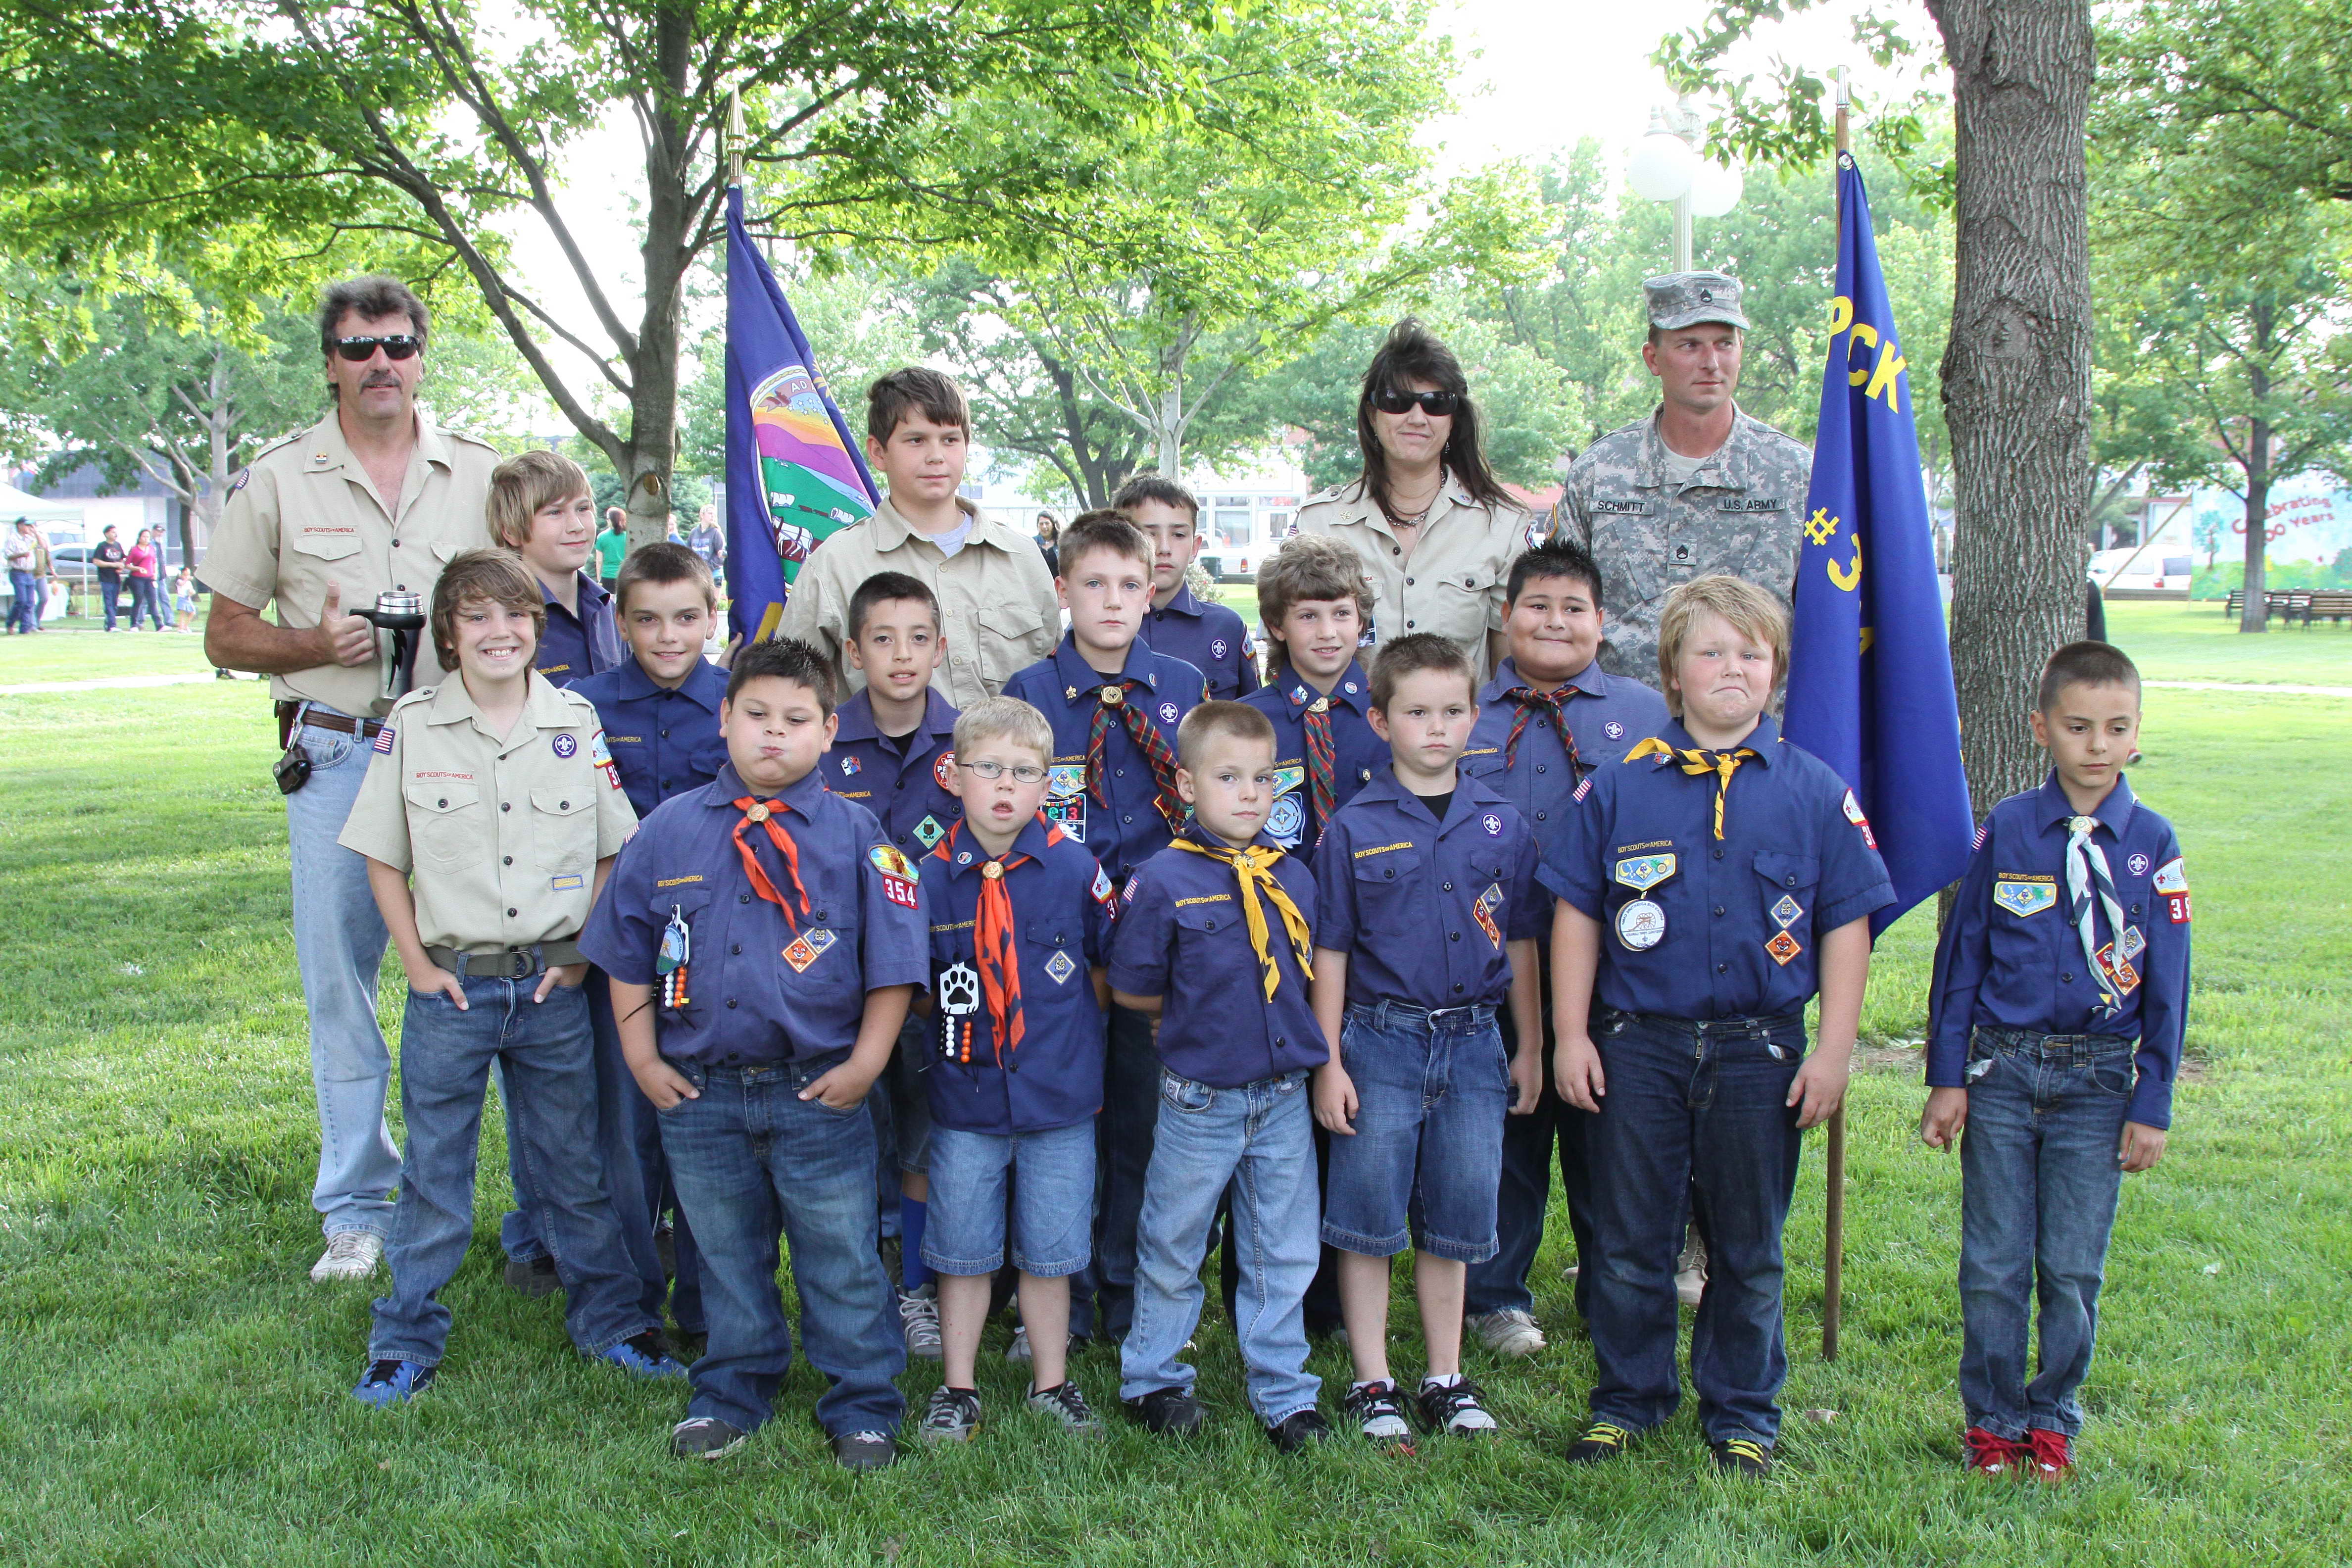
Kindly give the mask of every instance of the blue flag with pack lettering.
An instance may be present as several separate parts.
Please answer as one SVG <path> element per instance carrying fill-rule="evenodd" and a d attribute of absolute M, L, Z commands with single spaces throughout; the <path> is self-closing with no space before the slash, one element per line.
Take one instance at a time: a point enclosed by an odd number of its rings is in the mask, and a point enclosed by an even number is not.
<path fill-rule="evenodd" d="M 1839 154 L 1840 234 L 1832 325 L 1796 585 L 1783 733 L 1830 764 L 1853 792 L 1848 812 L 1873 839 L 1888 869 L 1897 901 L 1873 916 L 1873 934 L 1962 875 L 1970 852 L 1974 824 L 1962 760 L 1954 679 L 1905 361 L 1878 262 L 1864 184 L 1851 155 Z"/>
<path fill-rule="evenodd" d="M 826 537 L 871 515 L 879 498 L 856 442 L 816 367 L 815 356 L 772 272 L 745 227 L 740 187 L 728 195 L 728 294 L 725 359 L 727 563 L 730 628 L 750 641 L 772 637 L 793 580 L 811 552 Z"/>

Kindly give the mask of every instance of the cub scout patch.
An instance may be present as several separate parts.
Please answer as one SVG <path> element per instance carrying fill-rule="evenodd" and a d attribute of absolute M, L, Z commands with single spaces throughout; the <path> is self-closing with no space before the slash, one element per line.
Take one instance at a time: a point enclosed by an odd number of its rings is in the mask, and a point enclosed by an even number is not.
<path fill-rule="evenodd" d="M 1503 946 L 1503 937 L 1491 912 L 1500 907 L 1505 898 L 1498 884 L 1493 884 L 1474 901 L 1473 916 L 1498 952 Z"/>
<path fill-rule="evenodd" d="M 909 909 L 919 908 L 919 900 L 916 872 L 903 854 L 893 846 L 877 844 L 869 850 L 869 860 L 880 874 L 886 898 L 892 902 Z"/>
<path fill-rule="evenodd" d="M 2100 948 L 2096 955 L 2101 971 L 2121 994 L 2127 994 L 2136 989 L 2139 982 L 2139 976 L 2128 959 L 2116 955 L 2113 943 Z"/>
<path fill-rule="evenodd" d="M 2002 879 L 1996 881 L 1993 900 L 2001 908 L 2021 918 L 2026 918 L 2055 906 L 2057 895 L 2054 880 L 2049 879 Z"/>
<path fill-rule="evenodd" d="M 2128 858 L 2126 864 L 2129 873 L 2135 877 L 2147 875 L 2151 863 L 2149 857 L 2143 853 L 2135 853 Z"/>
<path fill-rule="evenodd" d="M 377 753 L 389 754 L 393 749 L 395 734 L 394 727 L 387 724 L 380 729 L 373 742 L 373 749 Z"/>
<path fill-rule="evenodd" d="M 1638 857 L 1616 860 L 1612 879 L 1643 893 L 1674 875 L 1677 868 L 1677 858 L 1672 854 Z"/>
<path fill-rule="evenodd" d="M 1048 796 L 1056 799 L 1076 798 L 1083 794 L 1085 784 L 1085 767 L 1083 763 L 1065 764 L 1057 763 L 1049 766 Z"/>
<path fill-rule="evenodd" d="M 1266 818 L 1265 832 L 1285 848 L 1294 847 L 1303 833 L 1306 813 L 1302 795 L 1295 792 L 1278 795 Z"/>
<path fill-rule="evenodd" d="M 1081 844 L 1086 843 L 1086 803 L 1083 793 L 1075 793 L 1066 797 L 1049 798 L 1042 809 L 1049 825 L 1059 828 L 1065 835 Z"/>
<path fill-rule="evenodd" d="M 603 729 L 597 729 L 590 741 L 590 756 L 593 764 L 603 770 L 612 789 L 620 790 L 624 787 Z M 560 755 L 570 756 L 570 752 L 559 752 Z M 568 735 L 558 740 L 569 740 Z"/>
<path fill-rule="evenodd" d="M 1613 720 L 1605 722 L 1603 726 L 1604 736 L 1611 741 L 1622 740 L 1626 732 L 1622 723 Z"/>
<path fill-rule="evenodd" d="M 551 889 L 554 891 L 568 891 L 580 889 L 585 885 L 583 878 L 576 874 L 556 876 L 551 879 Z"/>
<path fill-rule="evenodd" d="M 554 735 L 551 744 L 554 754 L 561 759 L 571 759 L 576 752 L 578 748 L 576 737 L 567 732 Z"/>
<path fill-rule="evenodd" d="M 911 831 L 926 849 L 933 847 L 945 834 L 946 830 L 934 816 L 927 815 Z"/>
<path fill-rule="evenodd" d="M 2127 960 L 2136 960 L 2146 948 L 2146 939 L 2137 926 L 2128 926 L 2124 929 L 2120 942 L 2123 956 Z"/>
<path fill-rule="evenodd" d="M 1162 722 L 1172 724 L 1178 722 L 1181 715 L 1178 707 L 1173 702 L 1162 702 L 1158 709 L 1159 716 Z"/>
<path fill-rule="evenodd" d="M 862 759 L 853 754 L 845 754 L 839 759 L 840 773 L 845 777 L 856 775 L 862 769 Z"/>
<path fill-rule="evenodd" d="M 956 760 L 954 752 L 950 750 L 942 752 L 935 761 L 933 771 L 936 784 L 943 791 L 952 791 Z"/>
<path fill-rule="evenodd" d="M 1277 796 L 1298 790 L 1304 784 L 1306 777 L 1304 764 L 1289 764 L 1276 767 L 1273 773 L 1273 791 Z"/>
<path fill-rule="evenodd" d="M 1503 831 L 1503 820 L 1497 814 L 1489 813 L 1483 815 L 1481 821 L 1486 832 L 1491 837 L 1499 837 Z"/>
<path fill-rule="evenodd" d="M 1116 903 L 1113 886 L 1106 872 L 1098 867 L 1090 889 L 1090 894 L 1097 903 L 1108 909 L 1114 909 Z"/>
<path fill-rule="evenodd" d="M 2162 894 L 2187 894 L 2189 890 L 2185 876 L 2182 858 L 2176 857 L 2157 868 L 2152 882 L 2153 890 Z"/>
<path fill-rule="evenodd" d="M 824 929 L 815 929 L 803 934 L 782 950 L 782 955 L 796 973 L 803 973 L 837 942 L 836 932 Z"/>
<path fill-rule="evenodd" d="M 1056 950 L 1044 966 L 1046 973 L 1058 984 L 1065 984 L 1078 966 L 1069 956 L 1066 951 Z"/>
<path fill-rule="evenodd" d="M 2190 897 L 2187 891 L 2167 894 L 2165 898 L 2168 917 L 2172 923 L 2190 923 Z"/>
<path fill-rule="evenodd" d="M 1779 965 L 1785 966 L 1802 952 L 1801 944 L 1787 931 L 1783 930 L 1764 944 L 1765 950 Z"/>
<path fill-rule="evenodd" d="M 1860 829 L 1867 847 L 1874 851 L 1878 847 L 1867 818 L 1861 809 L 1851 789 L 1845 792 L 1843 803 L 1843 809 L 1848 820 Z"/>
<path fill-rule="evenodd" d="M 1784 894 L 1771 908 L 1769 912 L 1779 926 L 1784 930 L 1793 924 L 1804 912 L 1801 907 L 1790 896 Z"/>
<path fill-rule="evenodd" d="M 1222 659 L 1226 656 L 1230 645 L 1223 639 L 1220 638 L 1211 641 L 1210 648 L 1213 658 Z"/>

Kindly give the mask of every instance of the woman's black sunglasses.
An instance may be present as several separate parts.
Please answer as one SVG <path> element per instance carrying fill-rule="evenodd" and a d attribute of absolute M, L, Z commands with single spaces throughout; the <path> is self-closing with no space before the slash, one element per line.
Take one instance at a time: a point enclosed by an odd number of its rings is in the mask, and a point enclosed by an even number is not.
<path fill-rule="evenodd" d="M 1448 416 L 1457 412 L 1463 400 L 1461 395 L 1444 391 L 1412 392 L 1402 390 L 1383 390 L 1373 394 L 1373 407 L 1385 414 L 1402 415 L 1417 404 L 1429 416 L 1440 417 Z"/>
<path fill-rule="evenodd" d="M 397 361 L 415 356 L 422 347 L 422 341 L 418 336 L 403 334 L 387 336 L 352 336 L 334 339 L 331 344 L 343 360 L 352 363 L 364 363 L 381 347 L 388 359 Z"/>

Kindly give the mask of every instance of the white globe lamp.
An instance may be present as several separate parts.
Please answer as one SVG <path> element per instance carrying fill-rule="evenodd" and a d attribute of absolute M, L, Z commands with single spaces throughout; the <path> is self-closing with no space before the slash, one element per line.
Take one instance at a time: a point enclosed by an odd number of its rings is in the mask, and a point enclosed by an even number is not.
<path fill-rule="evenodd" d="M 1725 216 L 1736 207 L 1742 195 L 1744 176 L 1741 172 L 1723 167 L 1710 161 L 1700 160 L 1696 163 L 1689 191 L 1692 213 L 1698 217 L 1714 218 Z"/>
<path fill-rule="evenodd" d="M 1635 192 L 1646 200 L 1671 204 L 1689 194 L 1702 162 L 1684 138 L 1662 127 L 1651 131 L 1637 142 L 1628 161 L 1627 176 Z"/>

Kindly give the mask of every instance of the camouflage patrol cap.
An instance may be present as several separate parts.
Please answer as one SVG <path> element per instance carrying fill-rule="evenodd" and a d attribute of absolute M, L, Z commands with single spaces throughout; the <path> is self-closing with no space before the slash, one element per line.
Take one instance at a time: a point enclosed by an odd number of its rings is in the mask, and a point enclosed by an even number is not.
<path fill-rule="evenodd" d="M 1722 322 L 1745 330 L 1750 325 L 1740 309 L 1741 283 L 1730 277 L 1712 270 L 1659 275 L 1643 282 L 1649 323 L 1655 329 L 1672 331 L 1702 322 Z"/>

